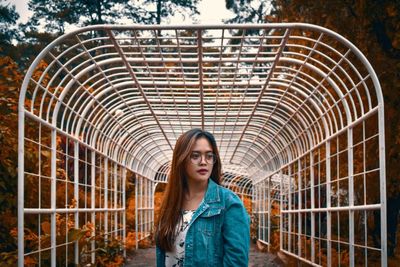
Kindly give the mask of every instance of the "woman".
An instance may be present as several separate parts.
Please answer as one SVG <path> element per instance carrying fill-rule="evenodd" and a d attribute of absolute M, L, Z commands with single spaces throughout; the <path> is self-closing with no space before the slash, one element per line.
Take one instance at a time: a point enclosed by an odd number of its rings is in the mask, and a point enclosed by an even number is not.
<path fill-rule="evenodd" d="M 215 139 L 211 133 L 198 129 L 192 129 L 179 137 L 175 146 L 168 183 L 158 222 L 156 224 L 157 266 L 247 266 L 250 237 L 249 217 L 240 199 L 231 191 L 218 185 L 221 175 L 221 163 Z"/>

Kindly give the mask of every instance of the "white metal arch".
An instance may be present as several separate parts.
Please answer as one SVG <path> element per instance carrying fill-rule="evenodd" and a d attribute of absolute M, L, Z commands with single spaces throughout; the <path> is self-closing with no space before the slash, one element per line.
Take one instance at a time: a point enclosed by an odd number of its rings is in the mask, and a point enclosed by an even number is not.
<path fill-rule="evenodd" d="M 59 216 L 72 221 L 75 229 L 94 225 L 93 235 L 103 235 L 105 241 L 111 238 L 125 240 L 126 217 L 125 188 L 126 176 L 135 177 L 136 215 L 136 241 L 150 235 L 154 218 L 154 192 L 156 183 L 166 181 L 175 142 L 181 133 L 196 127 L 211 131 L 218 142 L 224 173 L 221 183 L 243 197 L 252 197 L 252 211 L 258 218 L 259 240 L 268 244 L 278 242 L 271 239 L 272 232 L 279 231 L 281 251 L 314 265 L 348 264 L 352 266 L 378 258 L 383 266 L 387 266 L 386 245 L 386 209 L 383 104 L 382 92 L 375 72 L 361 52 L 343 37 L 327 29 L 313 25 L 284 23 L 251 25 L 130 26 L 102 25 L 86 27 L 60 37 L 43 50 L 28 70 L 21 89 L 19 109 L 19 210 L 19 266 L 23 265 L 24 258 L 33 257 L 39 265 L 56 265 L 56 253 L 61 250 L 67 262 L 77 263 L 87 259 L 80 254 L 79 242 L 66 238 L 61 242 L 58 230 Z M 43 223 L 49 223 L 50 243 L 31 247 L 24 243 L 24 229 L 37 229 L 36 236 L 43 236 Z M 380 244 L 370 244 L 371 230 L 368 222 L 373 215 L 380 218 Z M 36 149 L 35 166 L 28 168 L 24 162 L 26 156 Z M 33 193 L 38 191 L 40 203 L 27 203 Z M 270 217 L 279 207 L 279 225 Z M 349 256 L 339 263 L 334 261 L 345 251 Z M 64 187 L 66 196 L 61 200 L 55 198 Z M 95 262 L 95 253 L 91 253 L 88 262 Z M 90 245 L 93 251 L 98 245 L 92 240 Z M 258 34 L 249 35 L 248 30 L 257 30 Z M 347 232 L 339 231 L 344 222 Z M 28 184 L 34 186 L 33 190 L 25 190 Z M 73 246 L 73 259 L 69 249 Z"/>

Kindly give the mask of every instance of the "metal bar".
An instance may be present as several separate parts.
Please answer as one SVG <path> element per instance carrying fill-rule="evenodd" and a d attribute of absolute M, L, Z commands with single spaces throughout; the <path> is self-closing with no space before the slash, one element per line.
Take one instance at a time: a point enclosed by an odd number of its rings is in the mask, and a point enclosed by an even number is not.
<path fill-rule="evenodd" d="M 354 214 L 354 210 L 350 209 L 354 206 L 354 180 L 353 157 L 353 128 L 349 128 L 347 134 L 348 161 L 348 185 L 349 211 L 349 266 L 354 267 L 355 265 L 355 255 L 354 251 L 355 237 Z"/>
<path fill-rule="evenodd" d="M 289 200 L 288 211 L 291 211 L 293 207 L 291 206 L 293 205 L 292 198 L 292 189 L 294 186 L 292 187 L 292 180 L 293 182 L 292 175 L 292 170 L 291 166 L 285 168 L 288 170 L 289 182 Z M 291 236 L 292 232 L 292 217 L 293 219 L 292 213 L 288 213 L 289 218 L 288 219 L 288 251 L 291 251 L 292 249 L 292 240 Z M 285 214 L 284 213 L 285 210 L 281 209 L 281 213 Z"/>
<path fill-rule="evenodd" d="M 89 149 L 104 157 L 108 157 L 108 155 L 85 143 L 81 140 L 75 136 L 72 135 L 65 132 L 53 125 L 39 117 L 34 114 L 24 110 L 24 115 L 25 115 L 30 118 L 51 129 L 51 130 L 55 130 L 57 133 L 62 135 L 74 141 L 79 143 L 79 145 Z M 109 157 L 108 161 L 119 163 L 113 159 Z"/>
<path fill-rule="evenodd" d="M 286 210 L 282 211 L 284 213 L 296 213 L 305 212 L 303 213 L 310 212 L 320 212 L 339 211 L 348 211 L 353 210 L 351 211 L 366 210 L 378 210 L 381 208 L 381 204 L 371 204 L 369 205 L 359 205 L 351 207 L 345 206 L 334 207 L 326 208 L 305 209 L 295 209 L 290 211 Z"/>
<path fill-rule="evenodd" d="M 327 266 L 330 267 L 332 266 L 332 246 L 331 239 L 332 241 L 331 222 L 331 190 L 331 142 L 327 140 L 325 149 L 326 153 L 326 202 L 327 211 L 326 209 L 327 223 Z"/>
<path fill-rule="evenodd" d="M 384 113 L 384 107 L 383 102 L 379 106 L 378 118 L 379 142 L 379 158 L 380 180 L 380 189 L 381 221 L 380 220 L 381 226 L 381 251 L 382 249 L 381 256 L 381 266 L 388 266 L 387 253 L 387 222 L 386 217 L 387 219 L 386 194 L 386 185 L 385 152 L 385 127 L 384 122 L 385 124 Z"/>
<path fill-rule="evenodd" d="M 285 33 L 275 57 L 273 60 L 273 63 L 271 67 L 264 85 L 252 110 L 251 114 L 252 114 L 248 119 L 244 126 L 241 134 L 230 159 L 230 163 L 232 161 L 233 157 L 237 150 L 238 146 L 241 142 L 247 129 L 249 126 L 252 118 L 269 84 L 269 82 L 272 76 L 282 54 L 284 50 L 284 46 L 285 46 L 289 38 L 290 32 L 290 30 L 286 29 Z"/>
<path fill-rule="evenodd" d="M 144 181 L 143 177 L 140 176 L 139 183 L 139 193 L 140 197 L 139 202 L 139 207 L 143 207 L 144 196 L 143 191 Z M 143 211 L 139 211 L 138 210 L 140 218 L 139 216 L 140 235 L 144 235 L 145 233 L 144 224 L 143 226 L 144 220 Z"/>
<path fill-rule="evenodd" d="M 124 208 L 111 209 L 111 208 L 105 209 L 107 208 L 78 208 L 80 209 L 75 208 L 71 209 L 65 208 L 48 209 L 44 208 L 40 209 L 29 208 L 25 208 L 24 211 L 27 214 L 42 214 L 61 213 L 80 212 L 103 212 L 107 211 L 116 212 L 120 212 L 124 210 Z"/>
<path fill-rule="evenodd" d="M 154 119 L 159 127 L 161 132 L 165 138 L 166 142 L 167 142 L 171 149 L 173 149 L 173 148 L 169 140 L 169 139 L 165 133 L 162 126 L 159 121 L 158 117 L 156 116 L 152 107 L 148 101 L 148 99 L 140 83 L 137 79 L 136 75 L 134 74 L 126 56 L 119 45 L 112 31 L 111 30 L 107 30 L 108 36 L 109 34 L 110 39 L 121 58 L 127 69 L 129 73 L 132 78 L 136 83 L 139 90 L 145 102 L 147 103 L 149 111 L 150 111 Z"/>
<path fill-rule="evenodd" d="M 76 209 L 75 208 L 74 215 L 74 225 L 75 229 L 79 229 L 79 207 L 80 203 L 79 194 L 79 178 L 80 180 L 79 171 L 79 157 L 80 159 L 79 150 L 79 143 L 77 142 L 73 142 L 74 146 L 74 155 L 73 160 L 74 158 L 74 201 Z M 79 243 L 77 239 L 74 243 L 74 262 L 77 266 L 79 263 Z"/>
<path fill-rule="evenodd" d="M 126 241 L 126 168 L 123 168 L 122 187 L 122 198 L 123 216 L 122 220 L 123 230 L 123 245 L 124 243 L 123 251 L 123 255 L 125 259 L 126 257 L 126 245 L 125 247 Z"/>
<path fill-rule="evenodd" d="M 108 200 L 108 192 L 109 190 L 108 185 L 109 171 L 108 167 L 109 165 L 108 158 L 104 158 L 104 187 L 103 189 L 104 195 L 104 239 L 105 243 L 108 243 L 109 234 L 108 225 L 108 217 L 109 213 Z"/>
<path fill-rule="evenodd" d="M 262 197 L 263 203 L 263 209 L 268 215 L 269 210 L 268 209 L 268 203 L 266 202 L 267 198 L 267 191 L 266 184 L 267 180 L 266 179 L 263 183 L 263 188 L 262 186 L 263 192 L 263 199 Z M 266 231 L 267 223 L 268 223 L 267 219 L 265 215 L 263 215 L 262 218 L 262 240 L 263 240 L 269 244 L 266 235 Z"/>
<path fill-rule="evenodd" d="M 270 251 L 271 243 L 271 206 L 272 208 L 271 201 L 271 191 L 270 193 L 271 180 L 270 182 L 271 177 L 269 177 L 267 181 L 268 182 L 267 193 L 268 212 L 267 214 L 268 218 L 268 244 L 269 244 L 268 248 L 268 252 Z"/>
<path fill-rule="evenodd" d="M 118 181 L 119 180 L 123 178 L 119 175 L 118 169 L 118 165 L 116 164 L 114 164 L 114 189 L 113 187 L 114 193 L 114 199 L 113 208 L 116 209 L 117 207 L 117 199 L 118 195 L 117 191 L 118 187 L 117 185 Z M 117 229 L 118 231 L 118 212 L 114 212 L 114 224 L 115 238 L 119 237 L 118 236 Z"/>
<path fill-rule="evenodd" d="M 57 170 L 56 159 L 56 132 L 55 130 L 51 130 L 51 190 L 51 208 L 54 209 L 56 208 L 56 174 Z M 56 266 L 56 213 L 52 212 L 54 213 L 51 213 L 51 238 L 50 236 L 51 242 L 51 266 L 54 267 Z"/>
<path fill-rule="evenodd" d="M 329 137 L 322 140 L 318 143 L 304 152 L 304 154 L 300 155 L 287 163 L 283 163 L 281 166 L 282 169 L 286 167 L 301 158 L 305 155 L 309 153 L 313 148 L 313 147 L 317 147 L 323 144 L 336 138 L 347 131 L 350 127 L 354 127 L 360 123 L 361 123 L 366 119 L 372 116 L 378 112 L 379 108 L 378 106 L 369 111 L 365 116 L 356 120 L 350 124 L 344 127 L 338 131 L 334 133 L 332 133 Z M 277 151 L 277 153 L 283 153 L 283 148 L 281 151 Z"/>
<path fill-rule="evenodd" d="M 25 197 L 24 193 L 25 179 L 24 175 L 25 167 L 24 163 L 25 145 L 24 141 L 25 133 L 25 111 L 24 104 L 20 99 L 18 107 L 18 197 L 18 224 L 18 253 L 18 267 L 24 267 L 24 251 L 25 253 L 24 240 L 25 236 L 24 235 L 24 206 L 25 208 L 24 201 Z M 27 78 L 25 79 L 22 86 L 26 88 L 28 84 Z"/>
<path fill-rule="evenodd" d="M 96 162 L 96 153 L 92 151 L 91 154 L 91 209 L 94 210 L 96 209 L 95 205 L 96 195 L 96 189 L 95 191 L 96 183 L 96 166 L 95 168 Z M 90 211 L 91 217 L 91 223 L 93 227 L 91 235 L 92 238 L 91 243 L 91 252 L 92 250 L 91 257 L 91 263 L 95 265 L 95 255 L 96 257 L 95 248 L 95 242 L 94 238 L 96 234 L 96 215 L 95 211 Z"/>
<path fill-rule="evenodd" d="M 283 217 L 284 219 L 282 212 L 284 206 L 283 201 L 284 194 L 286 193 L 286 190 L 283 190 L 284 187 L 283 184 L 282 170 L 279 171 L 280 184 L 280 188 L 279 192 L 280 198 L 280 208 L 279 210 L 280 214 L 280 218 L 279 222 L 280 224 L 279 228 L 280 226 L 279 232 L 280 230 L 280 250 L 284 249 L 283 248 Z"/>
<path fill-rule="evenodd" d="M 310 171 L 310 175 L 311 199 L 311 210 L 315 210 L 315 203 L 314 184 L 314 159 L 313 152 L 310 152 L 309 157 L 310 155 L 310 161 L 309 165 Z M 315 213 L 313 212 L 309 215 L 311 215 L 311 261 L 315 263 Z M 319 156 L 318 148 L 315 150 L 318 154 Z"/>
<path fill-rule="evenodd" d="M 198 29 L 197 34 L 197 39 L 198 59 L 199 83 L 200 99 L 200 103 L 201 121 L 201 127 L 204 131 L 204 97 L 203 78 L 203 55 L 202 36 L 202 31 Z"/>
<path fill-rule="evenodd" d="M 301 191 L 303 187 L 302 182 L 302 178 L 301 171 L 303 166 L 301 164 L 301 160 L 299 159 L 298 158 L 297 163 L 298 171 L 297 169 L 298 178 L 298 182 L 297 180 L 298 186 L 298 208 L 297 212 L 298 218 L 298 241 L 297 239 L 298 245 L 298 251 L 297 255 L 300 257 L 301 257 L 302 247 L 302 242 L 301 238 L 302 232 L 302 213 L 300 212 L 304 212 L 304 209 L 302 207 L 302 193 Z"/>
<path fill-rule="evenodd" d="M 136 181 L 135 182 L 135 233 L 136 245 L 136 249 L 138 249 L 138 245 L 139 239 L 138 233 L 139 229 L 138 228 L 139 221 L 137 220 L 139 219 L 138 212 L 138 194 L 139 180 L 140 180 L 139 176 L 135 176 Z"/>

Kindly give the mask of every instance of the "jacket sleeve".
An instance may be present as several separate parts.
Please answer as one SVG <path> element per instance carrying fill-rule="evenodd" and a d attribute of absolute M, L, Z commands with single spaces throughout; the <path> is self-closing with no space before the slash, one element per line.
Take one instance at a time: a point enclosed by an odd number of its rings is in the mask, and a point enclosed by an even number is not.
<path fill-rule="evenodd" d="M 223 255 L 223 266 L 248 266 L 250 239 L 250 218 L 240 199 L 233 193 L 229 194 L 225 213 L 222 231 L 224 252 Z"/>
<path fill-rule="evenodd" d="M 156 247 L 156 266 L 159 267 L 165 267 L 165 253 L 162 249 L 157 246 Z"/>

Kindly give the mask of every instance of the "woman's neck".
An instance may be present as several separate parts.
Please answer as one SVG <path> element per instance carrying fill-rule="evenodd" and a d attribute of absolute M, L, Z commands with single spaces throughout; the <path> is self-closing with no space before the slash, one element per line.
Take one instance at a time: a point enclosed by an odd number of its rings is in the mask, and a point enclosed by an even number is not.
<path fill-rule="evenodd" d="M 190 197 L 195 197 L 199 195 L 204 195 L 205 191 L 206 192 L 208 184 L 208 180 L 205 181 L 200 183 L 200 182 L 195 181 L 197 182 L 188 181 L 188 192 L 186 193 L 187 197 L 192 198 Z"/>
<path fill-rule="evenodd" d="M 188 182 L 188 191 L 185 193 L 183 203 L 183 207 L 181 207 L 185 210 L 196 210 L 204 197 L 208 185 L 208 181 L 203 182 L 205 183 L 197 183 L 199 182 L 193 183 Z"/>

